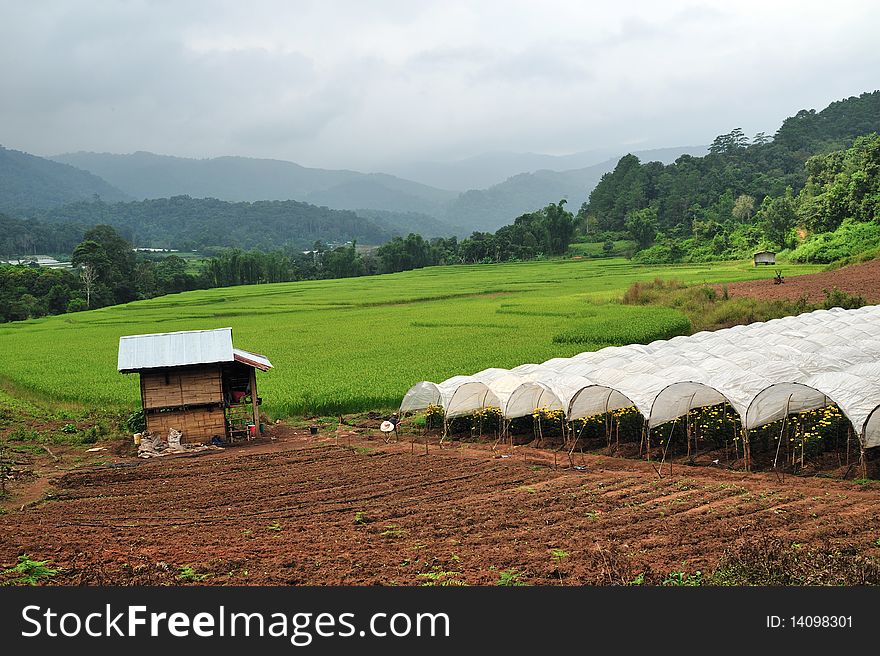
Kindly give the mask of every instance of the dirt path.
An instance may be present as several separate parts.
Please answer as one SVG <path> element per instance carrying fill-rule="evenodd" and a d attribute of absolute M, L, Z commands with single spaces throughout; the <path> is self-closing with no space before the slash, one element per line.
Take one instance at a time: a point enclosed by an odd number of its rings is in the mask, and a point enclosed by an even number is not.
<path fill-rule="evenodd" d="M 854 265 L 826 272 L 788 277 L 783 284 L 774 284 L 772 278 L 760 280 L 732 283 L 727 285 L 728 293 L 734 297 L 750 297 L 762 299 L 781 299 L 795 301 L 806 296 L 808 303 L 819 303 L 825 299 L 824 290 L 832 290 L 836 288 L 849 294 L 863 296 L 870 304 L 880 303 L 880 259 L 862 264 Z M 785 265 L 776 267 L 785 275 Z"/>
<path fill-rule="evenodd" d="M 777 478 L 768 474 L 744 474 L 716 468 L 678 466 L 661 480 L 649 462 L 596 455 L 579 456 L 575 468 L 553 468 L 554 453 L 520 446 L 506 459 L 484 444 L 450 448 L 392 443 L 364 434 L 343 434 L 338 446 L 334 437 L 281 429 L 277 439 L 195 456 L 140 461 L 130 458 L 65 473 L 55 480 L 53 499 L 0 516 L 0 567 L 10 567 L 22 552 L 64 568 L 53 581 L 64 584 L 183 583 L 201 578 L 204 584 L 414 584 L 450 580 L 474 584 L 496 584 L 502 570 L 516 569 L 524 581 L 535 584 L 619 583 L 645 571 L 661 573 L 712 569 L 726 549 L 769 535 L 807 546 L 857 549 L 863 555 L 880 555 L 880 487 L 818 478 Z"/>

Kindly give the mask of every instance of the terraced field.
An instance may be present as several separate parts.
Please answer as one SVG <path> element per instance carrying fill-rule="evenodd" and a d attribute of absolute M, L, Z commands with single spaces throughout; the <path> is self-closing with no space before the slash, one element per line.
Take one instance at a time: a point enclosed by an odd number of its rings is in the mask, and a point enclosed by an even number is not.
<path fill-rule="evenodd" d="M 635 266 L 622 259 L 566 260 L 496 265 L 437 267 L 398 274 L 362 278 L 237 287 L 185 293 L 98 310 L 0 326 L 0 380 L 11 389 L 50 400 L 132 410 L 138 403 L 138 377 L 118 375 L 116 368 L 118 338 L 123 335 L 233 326 L 236 346 L 269 355 L 276 369 L 260 377 L 265 410 L 274 417 L 308 413 L 334 414 L 395 406 L 412 382 L 472 372 L 491 366 L 510 367 L 619 343 L 644 342 L 682 332 L 687 326 L 681 315 L 671 310 L 616 305 L 613 301 L 633 282 L 662 276 L 692 283 L 737 281 L 772 277 L 773 272 L 747 262 L 676 266 Z M 815 271 L 817 267 L 785 265 L 786 276 Z"/>

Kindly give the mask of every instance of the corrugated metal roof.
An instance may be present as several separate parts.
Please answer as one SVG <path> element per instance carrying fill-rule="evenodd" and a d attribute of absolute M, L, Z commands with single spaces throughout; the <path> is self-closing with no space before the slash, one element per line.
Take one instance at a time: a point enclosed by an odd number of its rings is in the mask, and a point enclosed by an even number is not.
<path fill-rule="evenodd" d="M 185 331 L 127 336 L 120 337 L 118 357 L 118 371 L 127 372 L 156 368 L 238 361 L 264 371 L 273 367 L 266 356 L 234 348 L 232 341 L 232 327 L 212 330 Z"/>
<path fill-rule="evenodd" d="M 127 336 L 120 337 L 118 359 L 118 371 L 130 371 L 153 368 L 233 361 L 232 328 L 223 328 L 214 330 L 187 331 Z"/>
<path fill-rule="evenodd" d="M 266 356 L 247 351 L 240 349 L 233 349 L 235 360 L 257 368 L 263 371 L 266 371 L 273 367 Z"/>

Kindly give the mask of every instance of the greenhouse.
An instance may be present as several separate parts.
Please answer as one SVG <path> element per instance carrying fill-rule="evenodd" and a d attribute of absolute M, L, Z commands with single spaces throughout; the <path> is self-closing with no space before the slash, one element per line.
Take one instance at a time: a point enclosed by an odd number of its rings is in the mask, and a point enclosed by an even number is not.
<path fill-rule="evenodd" d="M 643 416 L 648 430 L 686 415 L 692 409 L 728 403 L 738 415 L 746 432 L 798 413 L 836 404 L 852 425 L 863 449 L 880 446 L 880 305 L 851 310 L 831 309 L 649 343 L 610 347 L 565 358 L 554 358 L 541 364 L 524 364 L 509 370 L 494 368 L 436 383 L 420 381 L 407 392 L 400 407 L 402 413 L 428 409 L 430 405 L 442 406 L 446 420 L 492 407 L 499 408 L 506 421 L 530 415 L 537 409 L 561 410 L 568 422 L 625 408 L 634 408 Z"/>

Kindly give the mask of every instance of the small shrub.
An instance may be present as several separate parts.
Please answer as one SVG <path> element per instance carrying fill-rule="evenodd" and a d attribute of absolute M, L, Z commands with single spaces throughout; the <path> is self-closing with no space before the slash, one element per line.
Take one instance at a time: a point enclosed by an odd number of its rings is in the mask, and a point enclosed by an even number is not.
<path fill-rule="evenodd" d="M 858 586 L 880 584 L 880 563 L 874 558 L 861 555 L 855 547 L 844 548 L 828 543 L 818 548 L 805 549 L 801 546 L 795 546 L 777 537 L 763 536 L 746 542 L 742 546 L 727 551 L 709 580 L 712 584 L 738 586 L 748 585 L 771 586 L 809 585 Z"/>
<path fill-rule="evenodd" d="M 522 574 L 515 569 L 507 569 L 509 570 L 504 570 L 499 573 L 499 579 L 496 585 L 499 586 L 528 586 L 529 584 L 520 580 L 521 575 Z"/>
<path fill-rule="evenodd" d="M 551 551 L 551 555 L 554 561 L 559 562 L 569 557 L 570 553 L 564 549 L 556 548 L 552 548 Z"/>
<path fill-rule="evenodd" d="M 180 573 L 177 575 L 178 580 L 200 582 L 211 576 L 210 574 L 201 574 L 196 572 L 190 564 L 179 568 Z"/>
<path fill-rule="evenodd" d="M 144 432 L 146 429 L 146 423 L 143 409 L 133 411 L 124 422 L 124 426 L 126 430 L 132 433 Z"/>
<path fill-rule="evenodd" d="M 95 444 L 98 440 L 98 430 L 94 425 L 86 430 L 80 438 L 80 442 L 83 444 Z"/>
<path fill-rule="evenodd" d="M 856 309 L 864 306 L 868 303 L 862 296 L 852 295 L 835 287 L 831 290 L 823 289 L 824 299 L 822 306 L 825 309 L 830 309 L 835 307 L 839 307 L 845 309 Z"/>
<path fill-rule="evenodd" d="M 703 576 L 701 571 L 698 570 L 692 574 L 688 574 L 683 571 L 670 572 L 664 580 L 663 579 L 662 585 L 667 586 L 699 586 L 703 584 Z"/>
<path fill-rule="evenodd" d="M 406 534 L 406 530 L 401 528 L 395 524 L 389 524 L 384 527 L 384 530 L 379 533 L 380 536 L 393 539 L 401 538 Z"/>
<path fill-rule="evenodd" d="M 60 570 L 46 567 L 48 560 L 44 561 L 39 561 L 31 560 L 29 555 L 25 554 L 18 557 L 18 564 L 14 567 L 0 572 L 0 576 L 18 575 L 1 582 L 0 585 L 7 586 L 25 585 L 34 586 L 56 575 Z"/>
<path fill-rule="evenodd" d="M 440 566 L 435 566 L 431 572 L 423 573 L 416 576 L 424 581 L 421 586 L 466 586 L 466 583 L 456 578 L 461 575 L 461 572 L 455 571 L 443 571 Z"/>

